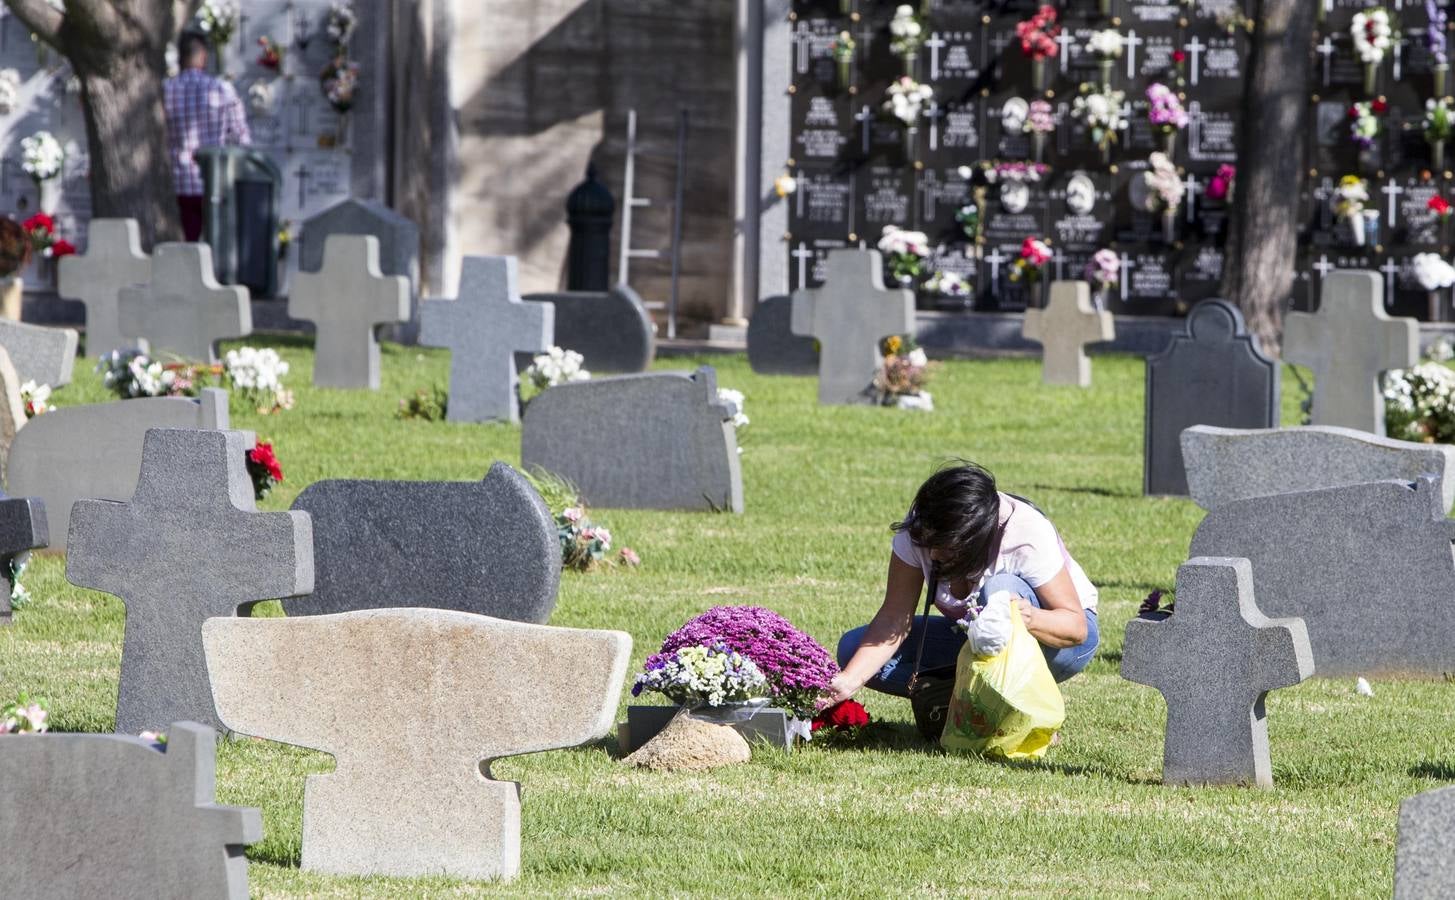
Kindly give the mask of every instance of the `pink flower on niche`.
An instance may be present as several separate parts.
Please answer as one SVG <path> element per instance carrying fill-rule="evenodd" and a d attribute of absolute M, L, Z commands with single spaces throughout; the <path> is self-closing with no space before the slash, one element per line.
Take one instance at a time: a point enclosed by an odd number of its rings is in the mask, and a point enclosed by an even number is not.
<path fill-rule="evenodd" d="M 583 512 L 581 508 L 577 507 L 569 507 L 562 511 L 562 516 L 568 523 L 575 524 L 579 522 L 583 516 Z"/>

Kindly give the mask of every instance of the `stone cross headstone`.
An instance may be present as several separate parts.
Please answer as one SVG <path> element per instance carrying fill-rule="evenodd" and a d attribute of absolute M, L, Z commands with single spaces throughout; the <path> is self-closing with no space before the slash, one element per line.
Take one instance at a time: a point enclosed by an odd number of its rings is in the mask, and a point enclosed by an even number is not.
<path fill-rule="evenodd" d="M 155 248 L 150 282 L 122 288 L 118 299 L 120 328 L 124 336 L 146 338 L 152 355 L 163 357 L 170 355 L 203 362 L 217 362 L 216 345 L 220 339 L 245 337 L 253 331 L 248 290 L 243 286 L 221 286 L 215 278 L 211 249 L 208 245 L 199 243 L 162 243 Z"/>
<path fill-rule="evenodd" d="M 44 503 L 36 498 L 0 498 L 0 577 L 0 617 L 0 626 L 9 625 L 12 618 L 11 594 L 15 583 L 11 577 L 11 568 L 17 558 L 27 555 L 30 550 L 47 547 L 49 535 Z"/>
<path fill-rule="evenodd" d="M 1271 428 L 1278 424 L 1281 392 L 1279 363 L 1263 354 L 1256 337 L 1248 334 L 1241 311 L 1222 300 L 1200 302 L 1189 315 L 1185 331 L 1174 335 L 1164 351 L 1147 357 L 1144 426 L 1144 494 L 1185 496 L 1188 492 L 1188 480 L 1181 447 L 1181 433 L 1190 426 L 1207 425 L 1240 428 Z"/>
<path fill-rule="evenodd" d="M 377 337 L 378 325 L 408 321 L 410 313 L 409 285 L 406 277 L 380 275 L 378 239 L 372 236 L 335 234 L 328 237 L 323 267 L 317 273 L 299 272 L 292 282 L 287 313 L 294 318 L 316 324 L 316 351 L 312 383 L 323 388 L 378 389 L 380 385 L 380 353 Z"/>
<path fill-rule="evenodd" d="M 1114 318 L 1110 312 L 1096 310 L 1092 305 L 1089 283 L 1078 281 L 1056 281 L 1050 285 L 1050 301 L 1045 309 L 1028 309 L 1025 313 L 1022 337 L 1043 344 L 1043 384 L 1087 387 L 1091 386 L 1091 362 L 1084 349 L 1088 344 L 1110 341 L 1115 338 Z"/>
<path fill-rule="evenodd" d="M 639 373 L 648 370 L 655 357 L 655 327 L 640 297 L 628 285 L 618 285 L 606 292 L 564 292 L 527 295 L 524 300 L 551 304 L 554 309 L 554 345 L 582 354 L 584 368 L 594 373 Z M 531 364 L 532 353 L 518 353 L 516 359 L 517 371 Z"/>
<path fill-rule="evenodd" d="M 1320 305 L 1316 313 L 1290 312 L 1285 318 L 1284 359 L 1313 369 L 1314 379 L 1311 424 L 1348 427 L 1384 436 L 1385 432 L 1384 404 L 1380 395 L 1380 375 L 1387 370 L 1412 367 L 1418 362 L 1419 323 L 1413 318 L 1392 318 L 1384 311 L 1384 287 L 1376 272 L 1341 270 L 1323 278 Z"/>
<path fill-rule="evenodd" d="M 0 347 L 6 351 L 21 383 L 34 380 L 38 385 L 63 386 L 71 382 L 78 344 L 78 333 L 73 329 L 38 326 L 7 319 L 0 319 Z"/>
<path fill-rule="evenodd" d="M 332 480 L 314 482 L 299 495 L 291 508 L 309 514 L 313 527 L 315 579 L 313 592 L 284 602 L 287 615 L 315 615 L 394 607 L 423 607 L 464 611 L 518 621 L 545 623 L 556 605 L 562 558 L 558 527 L 542 500 L 524 477 L 505 463 L 494 463 L 482 482 L 431 482 Z"/>
<path fill-rule="evenodd" d="M 183 718 L 223 727 L 214 710 L 201 641 L 201 624 L 212 616 L 234 616 L 241 605 L 309 593 L 313 588 L 312 535 L 308 514 L 298 512 L 257 512 L 244 457 L 252 442 L 241 432 L 152 428 L 146 435 L 140 478 L 130 501 L 79 500 L 72 510 L 66 575 L 74 585 L 114 594 L 122 599 L 127 609 L 116 722 L 118 733 L 139 733 Z"/>
<path fill-rule="evenodd" d="M 299 265 L 302 272 L 317 272 L 323 267 L 326 254 L 325 246 L 329 237 L 336 235 L 369 235 L 378 239 L 380 250 L 380 269 L 385 276 L 401 276 L 408 279 L 412 296 L 418 292 L 420 243 L 418 227 L 412 221 L 380 203 L 367 200 L 347 199 L 304 221 L 301 227 Z"/>
<path fill-rule="evenodd" d="M 223 720 L 237 732 L 324 751 L 337 757 L 335 772 L 307 777 L 304 793 L 302 869 L 342 874 L 511 879 L 519 872 L 520 796 L 518 785 L 489 779 L 490 763 L 499 758 L 579 745 L 606 735 L 616 711 L 632 647 L 626 633 L 548 627 L 444 610 L 390 609 L 311 617 L 258 619 L 214 618 L 202 627 L 214 697 Z"/>
<path fill-rule="evenodd" d="M 790 297 L 779 295 L 760 300 L 753 308 L 747 329 L 747 349 L 749 364 L 755 373 L 771 375 L 815 375 L 819 369 L 819 352 L 814 338 L 795 335 L 791 329 L 792 301 Z"/>
<path fill-rule="evenodd" d="M 45 504 L 51 527 L 52 549 L 62 552 L 66 550 L 72 504 L 79 499 L 126 500 L 132 496 L 142 464 L 144 437 L 148 429 L 160 427 L 208 429 L 225 429 L 229 426 L 227 392 L 209 387 L 197 398 L 141 398 L 86 406 L 60 407 L 34 419 L 16 434 L 6 466 L 6 494 L 40 498 Z"/>
<path fill-rule="evenodd" d="M 1405 799 L 1399 806 L 1395 863 L 1394 900 L 1427 900 L 1431 898 L 1448 898 L 1455 894 L 1455 787 L 1447 786 Z"/>
<path fill-rule="evenodd" d="M 1120 672 L 1125 679 L 1156 688 L 1165 697 L 1167 708 L 1163 777 L 1164 784 L 1241 784 L 1272 787 L 1272 771 L 1269 759 L 1265 698 L 1271 690 L 1296 685 L 1314 674 L 1314 658 L 1303 622 L 1295 618 L 1273 619 L 1262 613 L 1255 599 L 1255 578 L 1247 559 L 1194 557 L 1178 569 L 1175 612 L 1161 621 L 1136 618 L 1127 624 Z"/>
<path fill-rule="evenodd" d="M 881 360 L 880 343 L 887 336 L 914 333 L 914 294 L 906 289 L 884 289 L 882 256 L 875 250 L 841 249 L 829 253 L 824 283 L 820 288 L 795 291 L 792 296 L 791 329 L 794 334 L 816 338 L 820 344 L 819 379 L 819 403 L 824 404 L 848 404 L 871 402 L 867 393 Z"/>
<path fill-rule="evenodd" d="M 735 408 L 719 399 L 714 370 L 705 366 L 694 373 L 662 372 L 588 380 L 549 388 L 530 401 L 523 422 L 521 442 L 522 467 L 528 470 L 538 467 L 571 481 L 590 505 L 613 508 L 688 509 L 741 512 L 743 508 L 741 475 L 733 419 Z"/>
<path fill-rule="evenodd" d="M 517 289 L 517 260 L 513 257 L 465 257 L 457 300 L 429 300 L 422 303 L 420 344 L 451 349 L 450 382 L 447 419 L 453 422 L 520 421 L 514 353 L 541 353 L 552 347 L 554 311 L 548 304 L 522 302 Z"/>
<path fill-rule="evenodd" d="M 87 354 L 93 357 L 99 357 L 113 350 L 132 347 L 137 342 L 123 336 L 120 330 L 119 295 L 122 288 L 149 283 L 151 273 L 151 258 L 141 250 L 138 222 L 133 219 L 91 219 L 86 254 L 61 257 L 58 266 L 58 292 L 61 297 L 82 302 L 85 307 Z"/>
<path fill-rule="evenodd" d="M 3 893 L 8 900 L 50 900 L 62 897 L 168 897 L 245 899 L 249 896 L 247 860 L 242 848 L 263 839 L 261 811 L 255 808 L 219 805 L 215 801 L 216 731 L 194 722 L 176 722 L 163 729 L 168 737 L 164 750 L 137 736 L 63 733 L 0 737 L 0 784 L 4 784 L 6 814 L 0 814 L 0 846 L 5 848 Z"/>
<path fill-rule="evenodd" d="M 1433 476 L 1440 488 L 1442 507 L 1447 514 L 1455 504 L 1455 477 L 1445 477 L 1455 473 L 1455 446 L 1401 441 L 1352 429 L 1324 426 L 1242 430 L 1199 425 L 1185 430 L 1181 438 L 1190 496 L 1202 509 L 1213 510 L 1235 500 L 1281 493 L 1297 492 L 1386 480 L 1415 481 L 1423 475 Z"/>
<path fill-rule="evenodd" d="M 1455 672 L 1455 562 L 1451 548 L 1452 526 L 1444 515 L 1439 487 L 1427 475 L 1415 482 L 1385 481 L 1231 501 L 1209 512 L 1193 536 L 1190 554 L 1245 557 L 1251 562 L 1260 607 L 1273 616 L 1298 617 L 1305 621 L 1321 677 L 1393 674 L 1442 675 Z"/>

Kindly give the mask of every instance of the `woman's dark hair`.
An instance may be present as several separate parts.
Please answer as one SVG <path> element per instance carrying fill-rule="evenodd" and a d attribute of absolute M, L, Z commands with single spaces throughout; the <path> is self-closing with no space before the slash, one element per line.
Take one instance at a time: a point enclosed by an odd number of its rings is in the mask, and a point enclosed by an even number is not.
<path fill-rule="evenodd" d="M 990 566 L 999 531 L 1000 502 L 994 477 L 979 465 L 962 461 L 941 469 L 924 482 L 917 492 L 911 510 L 905 519 L 890 526 L 897 532 L 907 532 L 913 543 L 927 551 L 946 551 L 938 565 L 942 578 L 958 578 L 979 575 Z"/>

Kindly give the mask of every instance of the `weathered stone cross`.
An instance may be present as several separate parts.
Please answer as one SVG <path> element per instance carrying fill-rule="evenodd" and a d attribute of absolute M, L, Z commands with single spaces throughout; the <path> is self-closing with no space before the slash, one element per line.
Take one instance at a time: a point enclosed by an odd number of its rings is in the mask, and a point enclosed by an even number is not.
<path fill-rule="evenodd" d="M 1025 314 L 1022 337 L 1043 344 L 1043 383 L 1087 387 L 1091 386 L 1091 363 L 1084 350 L 1087 344 L 1109 341 L 1115 338 L 1114 318 L 1110 312 L 1095 310 L 1092 304 L 1089 284 L 1081 281 L 1058 281 L 1051 284 L 1047 309 L 1028 309 Z"/>
<path fill-rule="evenodd" d="M 130 286 L 148 284 L 151 276 L 151 258 L 141 251 L 138 223 L 133 219 L 92 219 L 89 228 L 86 254 L 62 257 L 58 265 L 58 292 L 61 297 L 83 302 L 86 312 L 86 348 L 88 356 L 99 357 L 113 350 L 131 346 L 137 342 L 123 336 L 120 329 L 119 296 L 122 289 Z"/>
<path fill-rule="evenodd" d="M 221 286 L 215 278 L 211 250 L 205 243 L 164 243 L 155 247 L 150 283 L 122 288 L 119 294 L 119 323 L 123 336 L 147 338 L 153 355 L 173 354 L 189 359 L 215 363 L 217 340 L 241 337 L 251 334 L 252 324 L 248 290 L 243 286 Z"/>
<path fill-rule="evenodd" d="M 316 323 L 316 357 L 312 382 L 321 388 L 378 389 L 380 385 L 380 360 L 376 326 L 410 320 L 409 279 L 401 276 L 383 276 L 380 271 L 378 238 L 370 235 L 333 234 L 326 237 L 323 266 L 317 273 L 301 272 L 296 275 L 290 293 L 288 312 L 291 317 Z"/>

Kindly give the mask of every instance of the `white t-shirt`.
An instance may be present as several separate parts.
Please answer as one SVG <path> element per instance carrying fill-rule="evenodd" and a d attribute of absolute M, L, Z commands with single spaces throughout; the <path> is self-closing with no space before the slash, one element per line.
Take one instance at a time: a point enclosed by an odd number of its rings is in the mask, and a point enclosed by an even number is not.
<path fill-rule="evenodd" d="M 1006 527 L 998 555 L 966 598 L 954 597 L 949 579 L 942 579 L 934 603 L 943 614 L 955 620 L 964 617 L 969 601 L 977 596 L 986 579 L 991 576 L 1006 573 L 1017 575 L 1034 589 L 1049 583 L 1064 567 L 1068 572 L 1084 609 L 1095 611 L 1099 594 L 1080 566 L 1070 555 L 1051 522 L 1030 505 L 1000 493 L 1000 522 Z M 920 568 L 928 582 L 932 562 L 929 551 L 914 544 L 906 530 L 895 534 L 892 546 L 894 554 L 906 564 Z"/>

